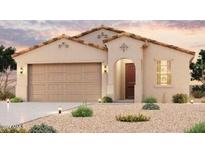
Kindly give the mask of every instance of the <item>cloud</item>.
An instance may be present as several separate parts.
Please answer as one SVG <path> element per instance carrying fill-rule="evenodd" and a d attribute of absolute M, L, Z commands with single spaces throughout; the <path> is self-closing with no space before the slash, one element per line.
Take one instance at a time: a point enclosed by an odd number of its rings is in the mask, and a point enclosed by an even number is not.
<path fill-rule="evenodd" d="M 52 37 L 55 37 L 64 33 L 71 36 L 95 27 L 102 25 L 110 26 L 127 31 L 153 38 L 154 39 L 161 40 L 161 39 L 165 42 L 172 42 L 178 44 L 185 44 L 185 42 L 187 46 L 193 47 L 198 45 L 203 44 L 203 36 L 205 32 L 205 21 L 199 21 L 183 20 L 179 21 L 175 20 L 168 21 L 162 20 L 155 21 L 149 20 L 139 21 L 131 20 L 133 21 L 123 20 L 68 20 L 70 21 L 64 20 L 25 20 L 21 21 L 13 20 L 2 20 L 0 23 L 0 43 L 8 46 L 23 47 L 30 46 L 46 40 Z M 182 38 L 189 38 L 189 40 L 179 40 Z"/>

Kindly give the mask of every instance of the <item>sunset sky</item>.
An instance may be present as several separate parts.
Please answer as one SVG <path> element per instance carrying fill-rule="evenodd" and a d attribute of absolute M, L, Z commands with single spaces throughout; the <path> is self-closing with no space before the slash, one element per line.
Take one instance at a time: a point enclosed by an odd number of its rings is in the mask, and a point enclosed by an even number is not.
<path fill-rule="evenodd" d="M 72 36 L 92 28 L 102 25 L 109 26 L 126 31 L 140 35 L 163 42 L 171 44 L 178 46 L 198 52 L 201 49 L 205 49 L 205 21 L 173 21 L 175 20 L 169 21 L 142 21 L 109 20 L 104 21 L 100 20 L 76 20 L 72 21 L 70 20 L 66 21 L 56 20 L 37 21 L 35 20 L 23 21 L 21 20 L 17 21 L 13 21 L 9 20 L 5 21 L 1 20 L 0 23 L 0 43 L 7 47 L 10 46 L 14 47 L 18 50 L 34 45 L 51 38 L 63 34 L 63 33 Z"/>

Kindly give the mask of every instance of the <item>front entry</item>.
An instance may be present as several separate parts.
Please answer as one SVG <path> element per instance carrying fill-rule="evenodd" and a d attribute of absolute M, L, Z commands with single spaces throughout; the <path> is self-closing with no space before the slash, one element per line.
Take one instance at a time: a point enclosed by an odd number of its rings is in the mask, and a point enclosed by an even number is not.
<path fill-rule="evenodd" d="M 134 99 L 134 95 L 135 79 L 135 67 L 134 63 L 126 63 L 125 66 L 125 98 L 128 99 Z"/>

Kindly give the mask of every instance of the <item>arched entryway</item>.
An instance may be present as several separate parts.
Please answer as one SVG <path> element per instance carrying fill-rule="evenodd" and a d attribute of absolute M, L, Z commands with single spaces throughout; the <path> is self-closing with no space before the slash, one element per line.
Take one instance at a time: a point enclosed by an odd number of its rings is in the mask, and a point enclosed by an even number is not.
<path fill-rule="evenodd" d="M 116 61 L 114 65 L 114 95 L 116 100 L 134 100 L 135 96 L 135 86 L 136 72 L 135 65 L 133 61 L 129 59 L 121 59 L 117 61 Z"/>

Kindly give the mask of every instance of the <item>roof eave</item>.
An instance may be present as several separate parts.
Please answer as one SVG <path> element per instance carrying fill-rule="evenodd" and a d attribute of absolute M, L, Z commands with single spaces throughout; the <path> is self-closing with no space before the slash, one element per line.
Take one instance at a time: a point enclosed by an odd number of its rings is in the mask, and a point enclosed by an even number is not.
<path fill-rule="evenodd" d="M 124 36 L 129 37 L 134 39 L 139 40 L 146 42 L 146 41 L 151 43 L 159 45 L 173 49 L 177 50 L 181 52 L 183 52 L 187 54 L 193 55 L 194 57 L 195 53 L 196 52 L 185 49 L 172 45 L 161 42 L 147 38 L 137 35 L 130 33 L 121 33 L 123 34 L 114 35 L 113 37 L 103 40 L 103 43 L 107 43 L 119 38 Z"/>
<path fill-rule="evenodd" d="M 91 46 L 89 47 L 94 47 L 94 48 L 102 50 L 107 51 L 107 48 L 102 46 L 96 45 L 92 43 L 87 43 L 82 40 L 74 38 L 71 37 L 64 34 L 63 34 L 59 36 L 46 41 L 28 48 L 18 52 L 16 52 L 11 56 L 14 58 L 18 56 L 22 55 L 36 49 L 49 44 L 56 41 L 64 38 L 75 42 L 80 43 L 84 45 Z"/>

